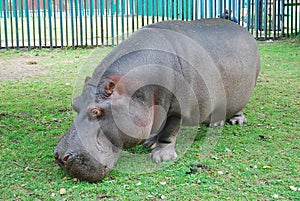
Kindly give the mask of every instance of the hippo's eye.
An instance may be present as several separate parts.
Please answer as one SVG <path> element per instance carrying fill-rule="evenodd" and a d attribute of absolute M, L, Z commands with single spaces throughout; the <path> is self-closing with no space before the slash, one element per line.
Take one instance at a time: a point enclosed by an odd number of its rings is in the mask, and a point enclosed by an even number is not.
<path fill-rule="evenodd" d="M 88 115 L 91 119 L 99 119 L 101 117 L 102 113 L 102 109 L 99 107 L 92 107 L 87 109 L 89 110 L 87 111 Z"/>

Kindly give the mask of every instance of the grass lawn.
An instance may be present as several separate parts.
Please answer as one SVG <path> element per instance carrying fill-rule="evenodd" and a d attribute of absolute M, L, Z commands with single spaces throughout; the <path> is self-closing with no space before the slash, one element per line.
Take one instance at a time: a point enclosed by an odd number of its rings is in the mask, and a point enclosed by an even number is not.
<path fill-rule="evenodd" d="M 195 141 L 184 156 L 180 158 L 170 166 L 155 172 L 145 174 L 127 173 L 114 169 L 103 181 L 96 183 L 78 181 L 66 175 L 54 162 L 53 151 L 59 139 L 72 123 L 74 116 L 71 106 L 73 87 L 81 67 L 89 65 L 94 62 L 91 58 L 101 60 L 112 48 L 97 48 L 97 56 L 90 56 L 94 49 L 58 50 L 9 51 L 0 53 L 0 65 L 6 65 L 1 69 L 0 92 L 0 200 L 117 200 L 300 200 L 300 133 L 299 129 L 300 87 L 300 47 L 299 40 L 287 40 L 272 42 L 259 42 L 262 64 L 261 71 L 257 85 L 249 103 L 244 110 L 249 122 L 241 126 L 232 126 L 226 125 L 221 129 L 222 133 L 215 146 L 206 151 L 207 157 L 202 157 L 201 147 L 207 128 L 201 127 Z M 29 74 L 24 74 L 25 70 L 37 68 Z"/>

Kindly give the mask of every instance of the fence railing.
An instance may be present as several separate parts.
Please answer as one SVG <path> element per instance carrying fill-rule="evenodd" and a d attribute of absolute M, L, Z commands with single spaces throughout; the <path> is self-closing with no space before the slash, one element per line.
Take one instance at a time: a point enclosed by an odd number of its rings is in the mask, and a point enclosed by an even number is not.
<path fill-rule="evenodd" d="M 276 39 L 282 37 L 299 34 L 300 30 L 300 0 L 186 0 L 0 0 L 0 48 L 31 48 L 54 47 L 75 47 L 109 45 L 115 45 L 129 36 L 129 34 L 145 25 L 166 20 L 192 20 L 204 18 L 212 18 L 219 17 L 226 18 L 233 21 L 247 29 L 256 39 Z"/>

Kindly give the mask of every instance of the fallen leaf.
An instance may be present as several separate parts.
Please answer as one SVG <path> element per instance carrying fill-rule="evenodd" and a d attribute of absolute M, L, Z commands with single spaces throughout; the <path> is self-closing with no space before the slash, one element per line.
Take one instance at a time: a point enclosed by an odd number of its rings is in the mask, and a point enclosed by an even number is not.
<path fill-rule="evenodd" d="M 226 147 L 225 150 L 226 151 L 230 153 L 232 153 L 232 149 L 231 151 L 230 149 Z"/>
<path fill-rule="evenodd" d="M 290 189 L 293 191 L 297 191 L 298 190 L 297 187 L 293 186 L 290 186 Z"/>
<path fill-rule="evenodd" d="M 161 185 L 166 185 L 168 183 L 164 181 L 165 182 L 160 182 Z"/>
<path fill-rule="evenodd" d="M 142 184 L 143 183 L 139 182 L 135 185 L 139 186 L 142 185 Z"/>
<path fill-rule="evenodd" d="M 221 171 L 216 172 L 221 175 L 225 174 Z"/>
<path fill-rule="evenodd" d="M 99 199 L 109 198 L 114 197 L 114 195 L 100 194 L 98 194 L 97 197 Z"/>
<path fill-rule="evenodd" d="M 215 160 L 219 160 L 218 159 L 216 156 L 212 155 L 211 154 L 211 158 Z"/>
<path fill-rule="evenodd" d="M 66 193 L 66 189 L 65 188 L 61 188 L 60 191 L 60 195 L 62 195 Z"/>
<path fill-rule="evenodd" d="M 275 199 L 280 197 L 279 196 L 278 194 L 274 194 L 272 197 L 273 198 Z"/>
<path fill-rule="evenodd" d="M 269 166 L 263 166 L 263 169 L 271 169 L 273 167 Z"/>

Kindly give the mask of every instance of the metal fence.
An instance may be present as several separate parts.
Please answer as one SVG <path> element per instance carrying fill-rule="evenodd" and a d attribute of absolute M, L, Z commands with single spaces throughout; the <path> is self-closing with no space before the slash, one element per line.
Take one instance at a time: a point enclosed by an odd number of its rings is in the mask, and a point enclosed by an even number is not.
<path fill-rule="evenodd" d="M 299 34 L 300 28 L 300 0 L 186 0 L 0 0 L 0 48 L 22 48 L 65 47 L 76 47 L 110 45 L 116 45 L 126 38 L 131 33 L 145 25 L 166 20 L 192 20 L 204 18 L 212 18 L 219 17 L 226 18 L 233 21 L 247 29 L 256 39 L 276 39 L 282 37 Z"/>

